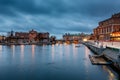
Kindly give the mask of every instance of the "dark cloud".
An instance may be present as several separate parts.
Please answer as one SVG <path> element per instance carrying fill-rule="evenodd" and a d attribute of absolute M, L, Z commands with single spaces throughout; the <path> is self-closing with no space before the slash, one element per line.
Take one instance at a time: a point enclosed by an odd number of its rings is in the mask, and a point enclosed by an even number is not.
<path fill-rule="evenodd" d="M 12 29 L 16 31 L 27 31 L 31 29 L 34 29 L 41 32 L 49 32 L 52 34 L 61 35 L 66 32 L 82 32 L 91 33 L 93 28 L 94 28 L 97 26 L 98 22 L 107 18 L 111 17 L 112 14 L 120 12 L 120 1 L 118 0 L 113 1 L 113 0 L 92 0 L 0 0 L 0 29 L 1 27 L 0 32 L 7 32 L 11 30 Z"/>

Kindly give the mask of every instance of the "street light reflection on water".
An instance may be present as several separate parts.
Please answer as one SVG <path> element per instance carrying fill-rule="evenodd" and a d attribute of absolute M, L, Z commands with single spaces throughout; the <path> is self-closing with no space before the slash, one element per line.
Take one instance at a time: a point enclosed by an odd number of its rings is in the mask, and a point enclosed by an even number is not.
<path fill-rule="evenodd" d="M 12 51 L 12 55 L 14 59 L 15 51 L 15 45 L 11 45 Z"/>
<path fill-rule="evenodd" d="M 20 49 L 21 53 L 21 62 L 25 61 L 24 60 L 24 45 L 20 45 L 21 51 Z"/>
<path fill-rule="evenodd" d="M 54 61 L 54 54 L 55 48 L 53 47 L 55 47 L 52 43 L 52 61 Z"/>
<path fill-rule="evenodd" d="M 103 68 L 109 75 L 108 76 L 109 80 L 115 80 L 113 79 L 117 80 L 116 77 L 112 71 L 105 66 L 103 66 Z"/>
<path fill-rule="evenodd" d="M 32 45 L 32 59 L 34 59 L 35 55 L 35 45 Z"/>
<path fill-rule="evenodd" d="M 0 59 L 2 56 L 2 45 L 0 45 Z"/>
<path fill-rule="evenodd" d="M 17 46 L 13 45 L 9 46 L 4 46 L 0 45 L 0 80 L 41 80 L 119 80 L 119 75 L 109 67 L 104 65 L 105 66 L 99 65 L 92 65 L 90 61 L 88 56 L 89 54 L 93 54 L 88 48 L 81 44 L 54 44 L 52 45 L 45 45 L 41 46 L 33 45 L 21 45 Z M 81 46 L 79 47 L 75 47 L 79 45 Z"/>

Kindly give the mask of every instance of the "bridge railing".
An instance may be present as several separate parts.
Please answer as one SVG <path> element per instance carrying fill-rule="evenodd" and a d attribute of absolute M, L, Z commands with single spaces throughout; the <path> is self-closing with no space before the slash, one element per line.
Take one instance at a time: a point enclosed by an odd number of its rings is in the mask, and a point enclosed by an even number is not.
<path fill-rule="evenodd" d="M 90 43 L 98 46 L 109 47 L 120 49 L 120 42 L 107 41 L 100 41 L 88 40 L 89 43 L 90 41 Z"/>

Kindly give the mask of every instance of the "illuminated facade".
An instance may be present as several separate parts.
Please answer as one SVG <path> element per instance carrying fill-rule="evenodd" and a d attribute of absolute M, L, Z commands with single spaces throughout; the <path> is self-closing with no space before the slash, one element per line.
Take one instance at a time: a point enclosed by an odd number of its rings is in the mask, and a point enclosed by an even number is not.
<path fill-rule="evenodd" d="M 116 41 L 120 41 L 120 13 L 112 15 L 112 17 L 106 20 L 99 22 L 99 26 L 93 30 L 94 32 L 94 36 L 95 40 L 101 40 L 108 41 L 112 40 Z"/>
<path fill-rule="evenodd" d="M 38 34 L 36 30 L 35 32 L 32 28 L 31 32 L 30 30 L 28 36 L 29 37 L 29 41 L 33 42 L 37 40 L 38 39 L 36 39 Z"/>
<path fill-rule="evenodd" d="M 65 33 L 65 35 L 63 35 L 63 40 L 66 42 L 70 42 L 68 41 L 76 43 L 83 40 L 84 37 L 87 36 L 87 35 L 83 33 L 77 34 L 73 34 Z"/>
<path fill-rule="evenodd" d="M 0 34 L 0 44 L 2 41 L 3 43 L 6 38 L 5 36 L 1 36 Z"/>
<path fill-rule="evenodd" d="M 120 41 L 120 31 L 118 32 L 113 32 L 110 34 L 112 42 L 113 41 Z"/>
<path fill-rule="evenodd" d="M 28 42 L 33 42 L 31 43 L 36 42 L 44 41 L 47 42 L 49 41 L 49 33 L 48 32 L 44 33 L 38 33 L 37 31 L 33 30 L 32 30 L 28 32 L 15 32 L 15 35 L 12 30 L 11 33 L 8 35 L 7 40 L 9 42 L 15 42 L 19 43 Z"/>

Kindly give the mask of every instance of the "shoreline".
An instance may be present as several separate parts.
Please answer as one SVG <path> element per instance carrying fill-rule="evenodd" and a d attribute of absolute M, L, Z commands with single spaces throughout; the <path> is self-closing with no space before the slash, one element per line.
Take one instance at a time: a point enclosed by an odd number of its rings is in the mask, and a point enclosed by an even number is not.
<path fill-rule="evenodd" d="M 89 43 L 82 43 L 89 48 L 94 54 L 99 55 L 103 55 L 103 58 L 107 61 L 111 61 L 112 63 L 110 66 L 112 69 L 118 73 L 120 72 L 120 63 L 118 59 L 119 57 L 120 59 L 119 55 L 120 56 L 119 54 L 118 56 L 119 52 L 119 49 L 115 49 L 107 47 L 106 48 L 100 47 L 95 46 Z"/>

